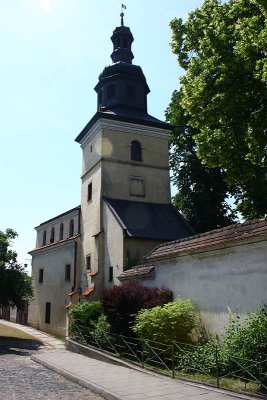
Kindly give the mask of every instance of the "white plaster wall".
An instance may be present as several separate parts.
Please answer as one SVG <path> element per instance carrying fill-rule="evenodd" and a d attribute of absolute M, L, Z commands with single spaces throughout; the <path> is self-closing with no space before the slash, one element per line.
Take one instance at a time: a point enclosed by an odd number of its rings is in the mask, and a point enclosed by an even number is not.
<path fill-rule="evenodd" d="M 91 255 L 91 271 L 98 271 L 98 266 L 101 261 L 99 258 L 98 247 L 96 244 L 96 239 L 94 235 L 98 234 L 102 228 L 101 215 L 101 193 L 102 187 L 101 180 L 102 180 L 100 164 L 98 164 L 86 174 L 82 179 L 81 204 L 81 229 L 82 241 L 81 264 L 81 286 L 83 290 L 87 289 L 89 282 L 87 278 L 86 263 L 86 256 Z M 89 183 L 92 183 L 92 199 L 88 201 L 87 196 Z"/>
<path fill-rule="evenodd" d="M 243 313 L 254 310 L 259 307 L 262 303 L 267 304 L 267 242 L 254 243 L 200 254 L 195 254 L 162 260 L 153 262 L 155 266 L 155 278 L 145 281 L 145 285 L 150 286 L 163 286 L 173 290 L 175 297 L 179 296 L 184 299 L 191 298 L 200 310 L 204 321 L 207 328 L 211 331 L 222 333 L 225 325 L 228 320 L 229 314 L 237 312 Z"/>
<path fill-rule="evenodd" d="M 101 164 L 102 172 L 102 191 L 103 195 L 115 198 L 160 203 L 170 203 L 171 199 L 170 192 L 169 164 L 168 147 L 168 135 L 156 135 L 157 129 L 150 128 L 132 125 L 131 130 L 120 130 L 112 129 L 112 122 L 109 130 L 107 126 L 103 129 L 96 124 L 88 133 L 83 140 L 82 146 L 83 152 L 82 174 L 84 186 L 88 176 L 93 176 L 95 170 L 99 168 L 99 164 Z M 130 176 L 136 176 L 144 178 L 145 186 L 145 197 L 134 196 L 130 196 L 129 191 L 129 184 Z M 137 140 L 141 143 L 142 149 L 142 162 L 136 162 L 131 160 L 130 150 L 132 140 Z"/>
<path fill-rule="evenodd" d="M 103 206 L 103 225 L 105 234 L 104 235 L 104 287 L 110 287 L 114 285 L 120 285 L 120 282 L 117 277 L 123 272 L 123 265 L 124 259 L 123 255 L 124 239 L 123 230 L 114 216 L 106 203 L 104 201 Z M 112 265 L 113 269 L 113 282 L 108 282 L 109 269 Z"/>
<path fill-rule="evenodd" d="M 101 157 L 101 145 L 102 129 L 98 131 L 88 140 L 86 142 L 82 147 L 83 151 L 82 166 L 82 175 L 83 175 L 92 168 L 100 161 Z"/>
<path fill-rule="evenodd" d="M 46 239 L 46 245 L 50 244 L 50 236 L 52 227 L 54 227 L 55 231 L 55 238 L 54 242 L 55 242 L 59 241 L 60 235 L 60 226 L 62 222 L 64 224 L 63 239 L 65 239 L 69 237 L 69 231 L 70 223 L 71 219 L 73 219 L 74 225 L 74 236 L 78 234 L 79 232 L 79 210 L 76 210 L 72 212 L 57 218 L 56 218 L 49 222 L 41 225 L 35 228 L 37 232 L 37 235 L 36 248 L 43 246 L 43 233 L 46 229 L 47 234 Z"/>
<path fill-rule="evenodd" d="M 170 193 L 169 162 L 168 155 L 168 137 L 164 138 L 160 137 L 147 136 L 138 131 L 132 133 L 105 129 L 103 132 L 103 142 L 109 143 L 110 153 L 104 153 L 102 158 L 103 172 L 103 190 L 105 195 L 109 197 L 138 201 L 144 201 L 158 203 L 167 203 L 171 202 Z M 136 176 L 144 178 L 145 190 L 145 196 L 131 196 L 129 192 L 129 186 L 130 176 Z M 142 149 L 142 162 L 135 162 L 131 161 L 130 150 L 132 140 L 137 140 L 141 143 Z"/>
<path fill-rule="evenodd" d="M 116 160 L 120 160 L 123 162 L 127 162 L 131 160 L 131 143 L 134 139 L 140 142 L 142 150 L 142 162 L 139 163 L 149 164 L 159 168 L 168 168 L 169 164 L 168 141 L 168 136 L 164 137 L 154 137 L 152 133 L 149 135 L 145 135 L 146 127 L 144 127 L 142 132 L 136 130 L 132 132 L 122 131 L 116 131 L 113 129 L 104 129 L 103 134 L 102 157 L 112 158 Z"/>
<path fill-rule="evenodd" d="M 114 162 L 107 160 L 103 160 L 102 162 L 103 168 L 103 189 L 104 195 L 108 197 L 133 201 L 138 201 L 156 203 L 166 204 L 170 203 L 170 191 L 169 170 L 156 169 L 142 165 L 121 164 L 118 162 Z M 130 176 L 140 177 L 144 179 L 145 191 L 145 196 L 136 196 L 130 195 Z"/>
<path fill-rule="evenodd" d="M 66 325 L 66 316 L 65 305 L 69 304 L 70 299 L 68 295 L 71 291 L 74 283 L 75 240 L 71 242 L 63 243 L 49 249 L 44 249 L 40 251 L 32 256 L 32 272 L 34 291 L 34 298 L 29 307 L 29 316 L 28 320 L 30 325 L 44 331 L 54 333 L 60 335 L 65 335 Z M 45 324 L 45 302 L 51 302 L 51 324 Z M 65 265 L 71 264 L 71 281 L 65 281 Z M 43 283 L 39 283 L 39 269 L 44 269 Z"/>

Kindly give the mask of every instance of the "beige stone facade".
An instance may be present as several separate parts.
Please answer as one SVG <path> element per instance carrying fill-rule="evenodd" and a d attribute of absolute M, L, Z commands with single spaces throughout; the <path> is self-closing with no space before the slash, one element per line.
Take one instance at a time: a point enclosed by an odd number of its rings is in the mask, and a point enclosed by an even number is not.
<path fill-rule="evenodd" d="M 29 307 L 29 314 L 28 321 L 30 325 L 38 329 L 58 335 L 66 335 L 66 317 L 67 307 L 69 303 L 69 295 L 79 283 L 80 279 L 80 272 L 78 260 L 80 256 L 80 206 L 70 211 L 48 221 L 42 224 L 36 228 L 37 234 L 37 239 L 36 248 L 29 253 L 32 255 L 32 274 L 34 290 L 34 298 Z"/>

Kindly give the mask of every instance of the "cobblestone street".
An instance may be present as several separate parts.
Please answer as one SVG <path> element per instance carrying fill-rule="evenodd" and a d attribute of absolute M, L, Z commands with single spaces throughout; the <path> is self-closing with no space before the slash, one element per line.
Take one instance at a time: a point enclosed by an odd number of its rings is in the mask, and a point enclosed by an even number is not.
<path fill-rule="evenodd" d="M 4 339 L 0 338 L 0 399 L 11 400 L 33 400 L 37 399 L 48 400 L 52 399 L 69 400 L 100 400 L 103 398 L 82 387 L 74 383 L 52 371 L 29 359 L 31 355 L 46 350 L 37 341 Z"/>

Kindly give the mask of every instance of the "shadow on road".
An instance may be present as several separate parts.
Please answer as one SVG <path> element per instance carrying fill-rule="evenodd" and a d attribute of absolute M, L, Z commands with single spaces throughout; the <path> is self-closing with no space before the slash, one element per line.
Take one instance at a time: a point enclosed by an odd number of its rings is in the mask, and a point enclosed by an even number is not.
<path fill-rule="evenodd" d="M 33 352 L 43 347 L 44 345 L 43 343 L 37 340 L 29 339 L 21 339 L 9 337 L 0 337 L 0 356 L 8 354 L 19 355 L 29 356 Z"/>

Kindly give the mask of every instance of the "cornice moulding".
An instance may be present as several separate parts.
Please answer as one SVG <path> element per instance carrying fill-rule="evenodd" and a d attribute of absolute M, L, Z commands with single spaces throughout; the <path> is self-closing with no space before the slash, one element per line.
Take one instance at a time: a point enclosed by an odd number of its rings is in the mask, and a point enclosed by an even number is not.
<path fill-rule="evenodd" d="M 167 140 L 171 134 L 171 130 L 137 124 L 126 122 L 120 121 L 116 121 L 100 118 L 93 126 L 85 135 L 80 144 L 83 149 L 88 143 L 90 141 L 102 130 L 106 129 L 115 131 L 120 132 L 124 132 L 134 134 L 139 134 L 145 136 L 156 137 L 160 137 Z"/>

